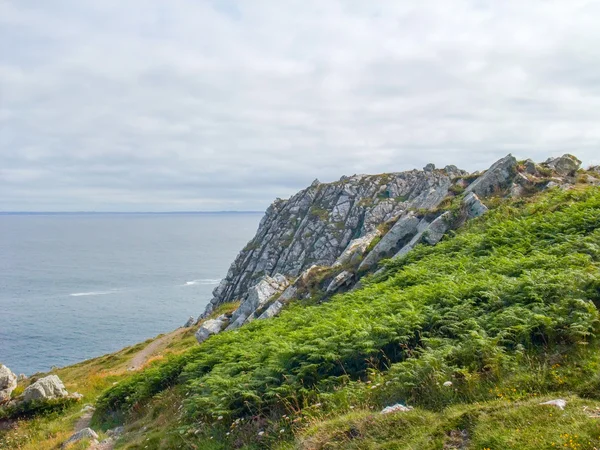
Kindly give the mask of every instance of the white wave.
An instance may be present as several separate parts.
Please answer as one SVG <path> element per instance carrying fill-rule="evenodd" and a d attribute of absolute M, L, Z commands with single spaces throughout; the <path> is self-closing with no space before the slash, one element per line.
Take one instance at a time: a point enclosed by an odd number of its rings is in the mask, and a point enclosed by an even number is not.
<path fill-rule="evenodd" d="M 69 295 L 73 297 L 88 296 L 106 295 L 109 294 L 116 292 L 114 291 L 92 291 L 90 292 L 85 292 L 73 293 Z"/>
<path fill-rule="evenodd" d="M 221 279 L 199 279 L 197 280 L 187 281 L 184 286 L 201 285 L 215 285 L 220 283 Z"/>

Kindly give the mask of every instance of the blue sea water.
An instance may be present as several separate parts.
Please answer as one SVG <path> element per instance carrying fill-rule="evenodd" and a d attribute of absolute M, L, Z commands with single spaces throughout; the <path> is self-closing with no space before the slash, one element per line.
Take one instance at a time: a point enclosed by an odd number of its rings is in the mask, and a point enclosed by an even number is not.
<path fill-rule="evenodd" d="M 211 298 L 211 292 L 238 253 L 255 233 L 262 214 L 252 213 L 217 213 L 213 214 L 71 214 L 49 215 L 0 215 L 0 361 L 17 373 L 29 374 L 50 369 L 53 365 L 62 366 L 111 352 L 181 326 L 189 316 L 198 316 Z"/>

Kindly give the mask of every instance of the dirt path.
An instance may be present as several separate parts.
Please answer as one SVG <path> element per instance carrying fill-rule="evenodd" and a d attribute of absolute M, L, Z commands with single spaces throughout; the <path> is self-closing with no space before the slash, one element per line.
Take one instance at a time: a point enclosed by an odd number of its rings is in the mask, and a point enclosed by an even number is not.
<path fill-rule="evenodd" d="M 157 350 L 165 346 L 177 336 L 188 330 L 185 328 L 180 328 L 155 340 L 140 351 L 131 359 L 127 370 L 132 371 L 136 371 L 143 367 L 153 354 L 157 352 Z"/>

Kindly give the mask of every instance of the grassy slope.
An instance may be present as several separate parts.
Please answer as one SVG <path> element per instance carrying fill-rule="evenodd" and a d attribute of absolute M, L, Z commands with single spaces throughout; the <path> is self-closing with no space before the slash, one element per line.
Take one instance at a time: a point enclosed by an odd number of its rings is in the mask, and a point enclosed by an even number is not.
<path fill-rule="evenodd" d="M 148 448 L 167 446 L 207 448 L 302 446 L 307 426 L 322 422 L 355 409 L 376 409 L 400 400 L 428 410 L 432 421 L 448 427 L 452 408 L 489 409 L 488 402 L 500 402 L 507 419 L 548 410 L 536 405 L 537 397 L 571 395 L 575 405 L 598 408 L 597 400 L 579 400 L 577 394 L 598 398 L 600 367 L 597 339 L 600 296 L 600 189 L 583 189 L 553 193 L 500 205 L 497 209 L 435 247 L 422 247 L 405 259 L 391 263 L 384 274 L 369 281 L 363 289 L 337 296 L 325 304 L 309 306 L 296 303 L 274 320 L 255 322 L 236 331 L 212 337 L 207 343 L 114 388 L 101 398 L 97 418 L 100 424 L 111 411 L 141 421 L 136 411 L 157 393 L 173 386 L 170 393 L 186 400 L 169 433 L 163 422 Z M 540 439 L 550 445 L 556 431 L 572 432 L 567 418 L 563 429 L 550 421 L 530 419 L 530 436 L 545 430 L 542 436 L 513 444 L 498 438 L 506 448 L 540 448 Z M 468 431 L 472 448 L 479 448 L 478 437 L 495 432 L 505 435 L 502 423 L 493 427 L 493 415 L 481 413 L 469 423 L 455 425 Z M 582 448 L 591 448 L 598 443 L 597 423 L 581 426 Z M 436 448 L 452 436 L 451 428 L 447 436 L 413 448 Z M 573 416 L 576 423 L 591 420 L 581 414 Z M 351 439 L 361 448 L 361 434 Z M 441 385 L 448 379 L 454 383 L 451 389 Z M 373 415 L 371 421 L 393 420 Z M 388 439 L 383 432 L 375 440 Z M 150 403 L 160 406 L 160 398 Z"/>
<path fill-rule="evenodd" d="M 581 188 L 574 191 L 545 194 L 530 200 L 497 203 L 495 210 L 434 247 L 421 247 L 403 260 L 390 263 L 386 271 L 365 284 L 363 289 L 337 296 L 322 305 L 293 304 L 276 319 L 255 322 L 236 331 L 212 337 L 202 345 L 154 365 L 139 375 L 123 374 L 124 379 L 101 396 L 95 418 L 96 425 L 106 427 L 125 419 L 128 432 L 120 443 L 121 448 L 193 448 L 212 449 L 245 448 L 491 448 L 495 449 L 600 448 L 600 419 L 591 417 L 600 406 L 600 354 L 597 340 L 600 298 L 600 188 Z M 381 416 L 377 410 L 398 400 L 416 406 L 413 412 Z M 565 412 L 538 403 L 560 396 L 570 400 Z M 76 383 L 86 379 L 92 367 L 67 368 Z M 47 430 L 69 416 L 45 422 L 42 428 Z M 90 391 L 90 401 L 100 389 L 113 384 L 109 381 Z M 449 379 L 453 387 L 442 386 Z"/>

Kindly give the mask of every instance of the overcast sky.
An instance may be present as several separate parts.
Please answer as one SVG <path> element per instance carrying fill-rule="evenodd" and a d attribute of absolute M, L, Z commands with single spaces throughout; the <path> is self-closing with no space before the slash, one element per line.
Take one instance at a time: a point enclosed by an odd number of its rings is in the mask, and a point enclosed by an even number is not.
<path fill-rule="evenodd" d="M 317 179 L 330 182 L 345 174 L 399 171 L 422 167 L 430 161 L 441 167 L 451 163 L 468 170 L 482 169 L 508 153 L 540 161 L 569 151 L 589 165 L 600 161 L 600 2 L 569 0 L 439 0 L 435 1 L 245 0 L 0 0 L 0 210 L 66 210 L 156 211 L 175 210 L 263 210 L 276 197 L 287 197 Z"/>

